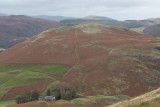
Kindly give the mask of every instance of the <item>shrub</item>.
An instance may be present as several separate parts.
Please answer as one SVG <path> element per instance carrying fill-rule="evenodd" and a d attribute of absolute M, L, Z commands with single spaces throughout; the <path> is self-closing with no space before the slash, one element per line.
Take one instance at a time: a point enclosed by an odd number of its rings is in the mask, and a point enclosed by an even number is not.
<path fill-rule="evenodd" d="M 50 96 L 51 94 L 51 92 L 49 88 L 47 91 L 47 96 Z"/>
<path fill-rule="evenodd" d="M 71 100 L 75 98 L 76 98 L 76 91 L 74 89 L 70 88 L 65 88 L 61 89 L 57 88 L 55 89 L 53 89 L 52 92 L 56 99 L 57 100 L 63 99 L 64 100 Z"/>
<path fill-rule="evenodd" d="M 65 88 L 65 89 L 61 91 L 61 98 L 64 100 L 71 100 L 75 98 L 76 98 L 76 91 L 73 89 L 69 88 Z"/>
<path fill-rule="evenodd" d="M 31 92 L 31 97 L 32 101 L 37 100 L 38 100 L 39 96 L 39 94 L 37 90 L 35 90 Z"/>
<path fill-rule="evenodd" d="M 53 89 L 52 91 L 56 99 L 56 100 L 60 100 L 61 98 L 61 94 L 60 89 L 56 88 L 57 89 Z"/>
<path fill-rule="evenodd" d="M 16 102 L 17 104 L 24 103 L 31 101 L 30 96 L 26 95 L 25 95 L 18 97 L 16 100 Z"/>
<path fill-rule="evenodd" d="M 38 100 L 39 94 L 37 90 L 35 90 L 31 92 L 26 95 L 21 96 L 16 98 L 16 102 L 17 104 L 24 103 L 31 101 Z"/>

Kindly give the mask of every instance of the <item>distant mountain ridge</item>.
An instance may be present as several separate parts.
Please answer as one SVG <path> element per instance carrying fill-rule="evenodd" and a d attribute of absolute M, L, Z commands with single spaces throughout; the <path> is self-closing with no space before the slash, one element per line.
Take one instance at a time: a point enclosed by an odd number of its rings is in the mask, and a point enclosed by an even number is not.
<path fill-rule="evenodd" d="M 98 20 L 116 20 L 114 19 L 103 16 L 99 16 L 89 15 L 91 16 L 87 16 L 81 19 L 85 19 Z"/>
<path fill-rule="evenodd" d="M 0 13 L 0 16 L 9 16 L 6 14 Z"/>
<path fill-rule="evenodd" d="M 150 26 L 144 29 L 143 32 L 145 34 L 151 35 L 155 37 L 160 37 L 160 24 L 155 24 L 157 25 Z"/>
<path fill-rule="evenodd" d="M 59 16 L 54 16 L 42 15 L 39 15 L 35 16 L 31 16 L 29 17 L 35 18 L 39 18 L 53 21 L 63 20 L 68 19 L 73 19 L 75 17 L 71 17 Z"/>
<path fill-rule="evenodd" d="M 61 20 L 60 22 L 61 26 L 72 26 L 80 24 L 97 23 L 101 24 L 108 25 L 116 26 L 125 27 L 140 33 L 149 35 L 155 37 L 160 37 L 160 29 L 159 31 L 160 27 L 159 25 L 160 23 L 160 18 L 153 18 L 141 20 L 130 20 L 120 21 L 106 17 L 100 16 L 86 16 L 88 17 L 81 18 L 69 19 Z"/>
<path fill-rule="evenodd" d="M 59 26 L 59 22 L 55 21 L 50 21 L 42 19 L 38 19 L 32 18 L 22 15 L 13 15 L 9 16 L 0 16 L 0 48 L 8 48 L 13 45 L 23 41 L 30 37 L 38 34 L 45 30 L 48 30 L 50 28 L 57 27 Z"/>
<path fill-rule="evenodd" d="M 96 16 L 92 15 L 80 18 L 72 17 L 59 16 L 55 16 L 43 15 L 38 15 L 36 16 L 31 16 L 29 17 L 35 18 L 39 18 L 49 20 L 60 20 L 73 19 L 82 19 L 95 20 L 116 20 L 114 19 L 103 16 Z"/>
<path fill-rule="evenodd" d="M 33 20 L 39 22 L 38 21 L 42 20 L 48 23 L 53 21 L 58 20 L 58 22 L 56 21 L 56 26 L 72 26 L 80 24 L 96 23 L 100 24 L 116 26 L 125 27 L 140 33 L 149 35 L 155 37 L 160 37 L 160 25 L 159 27 L 160 22 L 160 18 L 152 18 L 141 20 L 129 20 L 121 21 L 113 19 L 108 17 L 102 16 L 96 16 L 92 15 L 84 17 L 78 18 L 73 17 L 57 16 L 42 15 L 32 16 L 16 15 L 12 15 L 8 16 L 7 14 L 1 13 L 0 14 L 1 17 L 2 15 L 3 19 L 3 20 L 0 24 L 1 29 L 0 30 L 1 35 L 3 35 L 3 37 L 1 37 L 0 46 L 2 48 L 7 48 L 26 39 L 29 37 L 25 34 L 28 33 L 29 35 L 30 32 L 28 29 L 31 29 L 31 33 L 34 28 L 35 29 L 37 30 L 32 34 L 30 34 L 30 36 L 33 35 L 32 36 L 39 33 L 43 30 L 38 30 L 37 26 L 38 24 L 38 23 L 35 25 L 35 24 L 32 25 L 33 22 L 30 23 L 32 24 L 21 24 L 26 20 L 21 20 L 20 22 L 16 21 L 21 17 L 21 19 L 27 18 L 30 19 L 35 19 Z M 10 34 L 16 35 L 16 37 L 12 38 L 11 40 L 7 40 Z M 8 24 L 10 23 L 14 23 L 12 19 L 14 18 L 15 20 L 16 18 L 18 19 L 14 22 L 18 23 L 16 24 L 12 27 L 13 25 Z M 45 28 L 44 30 L 46 30 L 50 27 L 46 27 L 44 23 L 43 29 L 44 28 Z M 21 27 L 22 28 L 27 27 L 26 29 L 20 30 L 20 25 Z M 24 35 L 23 38 L 18 36 L 17 35 L 21 35 L 20 34 Z M 42 26 L 42 23 L 39 23 L 40 24 L 41 24 L 41 27 L 38 27 L 41 29 Z M 4 37 L 7 41 L 3 41 Z M 7 16 L 11 18 L 4 17 L 3 16 Z M 18 29 L 14 28 L 15 27 L 18 27 Z M 2 20 L 2 18 L 0 18 L 1 19 L 0 21 Z M 8 29 L 8 31 L 5 30 Z M 16 33 L 19 32 L 19 34 Z M 3 25 L 3 30 L 2 28 Z M 26 23 L 25 21 L 24 23 Z M 29 23 L 28 21 L 27 23 Z M 31 26 L 29 27 L 27 26 Z M 4 33 L 5 31 L 5 35 Z M 5 20 L 5 23 L 4 21 Z M 13 30 L 10 30 L 11 29 Z M 7 32 L 9 33 L 6 33 Z M 32 26 L 32 28 L 31 27 Z"/>

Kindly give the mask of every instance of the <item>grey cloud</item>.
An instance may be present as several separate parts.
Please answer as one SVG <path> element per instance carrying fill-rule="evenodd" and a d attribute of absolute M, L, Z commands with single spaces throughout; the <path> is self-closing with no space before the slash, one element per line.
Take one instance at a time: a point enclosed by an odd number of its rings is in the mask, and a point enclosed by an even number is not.
<path fill-rule="evenodd" d="M 122 19 L 120 20 L 127 19 L 141 19 L 151 17 L 160 17 L 157 12 L 160 11 L 160 1 L 158 0 L 131 0 L 133 1 L 127 0 L 0 0 L 0 13 L 17 14 L 37 15 L 42 15 L 40 14 L 49 15 L 59 15 L 70 16 L 81 17 L 89 15 L 98 15 L 105 16 L 117 19 Z"/>

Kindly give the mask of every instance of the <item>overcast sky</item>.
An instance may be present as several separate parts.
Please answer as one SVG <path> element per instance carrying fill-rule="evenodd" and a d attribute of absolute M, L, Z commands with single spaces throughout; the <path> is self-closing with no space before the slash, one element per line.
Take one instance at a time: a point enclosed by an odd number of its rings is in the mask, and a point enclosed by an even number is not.
<path fill-rule="evenodd" d="M 160 0 L 0 0 L 0 13 L 13 14 L 35 15 L 51 15 L 55 16 L 59 15 L 63 16 L 82 17 L 90 15 L 106 16 L 112 18 L 120 20 L 137 19 L 153 18 L 160 17 Z"/>

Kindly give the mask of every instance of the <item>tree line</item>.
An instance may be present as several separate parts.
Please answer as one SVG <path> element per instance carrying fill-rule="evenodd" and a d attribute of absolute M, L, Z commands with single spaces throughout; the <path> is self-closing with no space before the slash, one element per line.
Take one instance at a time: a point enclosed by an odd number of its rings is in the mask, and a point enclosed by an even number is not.
<path fill-rule="evenodd" d="M 57 88 L 53 89 L 48 89 L 47 91 L 47 95 L 50 96 L 52 95 L 55 96 L 56 100 L 62 100 L 60 99 L 67 100 L 71 100 L 76 98 L 76 91 L 74 89 L 70 88 Z"/>
<path fill-rule="evenodd" d="M 56 88 L 52 89 L 48 89 L 46 95 L 49 96 L 55 96 L 56 100 L 62 100 L 60 99 L 65 100 L 71 100 L 76 98 L 76 91 L 74 89 L 70 88 Z M 24 103 L 32 101 L 38 100 L 39 96 L 40 96 L 37 90 L 35 90 L 28 93 L 28 94 L 17 97 L 16 100 L 17 104 Z"/>

